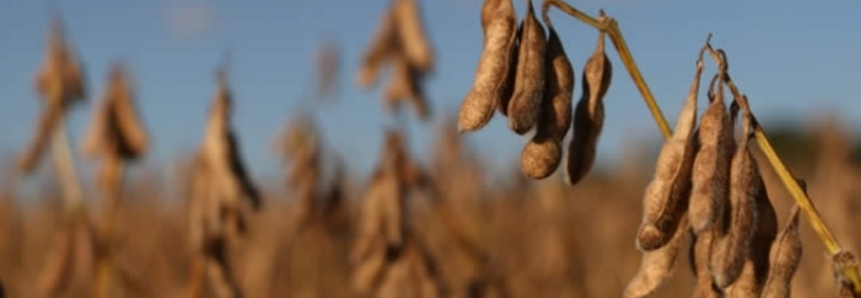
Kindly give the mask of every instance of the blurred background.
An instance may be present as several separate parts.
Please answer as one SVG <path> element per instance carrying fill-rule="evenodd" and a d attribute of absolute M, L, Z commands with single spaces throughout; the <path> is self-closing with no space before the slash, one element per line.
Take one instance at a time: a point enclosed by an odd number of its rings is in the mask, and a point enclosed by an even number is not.
<path fill-rule="evenodd" d="M 175 205 L 171 191 L 173 165 L 197 148 L 203 135 L 207 110 L 217 88 L 213 70 L 230 54 L 229 81 L 236 101 L 233 121 L 246 163 L 273 206 L 255 220 L 264 229 L 250 243 L 277 243 L 281 205 L 291 201 L 283 185 L 283 170 L 271 145 L 278 133 L 300 110 L 312 113 L 328 152 L 344 158 L 353 183 L 346 197 L 359 197 L 359 190 L 377 165 L 386 127 L 405 124 L 410 155 L 427 168 L 434 167 L 441 125 L 455 115 L 471 85 L 482 46 L 480 15 L 482 0 L 417 1 L 437 62 L 424 87 L 433 115 L 430 121 L 418 121 L 408 109 L 401 119 L 382 110 L 382 88 L 360 89 L 355 81 L 362 57 L 390 1 L 307 1 L 257 2 L 169 0 L 135 2 L 97 1 L 2 1 L 0 10 L 0 160 L 6 173 L 30 137 L 41 106 L 32 82 L 43 55 L 51 9 L 57 9 L 65 22 L 66 36 L 83 62 L 90 92 L 87 103 L 74 109 L 69 115 L 71 139 L 77 143 L 90 119 L 89 110 L 102 95 L 111 62 L 124 61 L 129 65 L 135 84 L 136 103 L 153 140 L 153 151 L 131 169 L 128 215 L 122 229 L 146 228 L 129 251 L 134 264 L 151 264 L 135 277 L 171 293 L 184 282 L 183 254 L 170 255 L 170 243 L 185 236 L 174 228 L 184 216 Z M 856 164 L 861 105 L 855 97 L 861 93 L 861 43 L 853 38 L 861 24 L 855 13 L 861 4 L 849 0 L 818 2 L 791 0 L 779 4 L 737 0 L 706 3 L 687 1 L 582 0 L 568 3 L 594 16 L 600 8 L 617 19 L 633 55 L 671 125 L 690 87 L 696 56 L 708 33 L 713 33 L 712 44 L 728 52 L 733 79 L 747 96 L 779 152 L 796 175 L 809 181 L 811 196 L 846 248 L 856 252 L 861 237 L 849 227 L 858 225 L 859 205 Z M 560 226 L 569 267 L 561 284 L 569 297 L 607 297 L 619 294 L 640 263 L 633 236 L 639 222 L 642 191 L 652 174 L 661 136 L 642 99 L 614 51 L 607 50 L 616 72 L 605 99 L 606 123 L 599 143 L 598 166 L 582 184 L 570 189 L 562 185 L 560 173 L 544 181 L 526 181 L 518 171 L 518 157 L 528 137 L 512 134 L 499 114 L 484 129 L 460 137 L 480 164 L 485 181 L 455 183 L 452 189 L 463 189 L 478 207 L 464 209 L 465 225 L 483 235 L 488 252 L 501 247 L 508 261 L 495 270 L 510 273 L 537 254 L 539 236 L 528 231 L 545 230 L 544 224 Z M 0 278 L 14 297 L 23 297 L 49 246 L 51 234 L 59 225 L 49 171 L 42 170 L 33 179 L 5 178 L 0 243 Z M 340 255 L 350 236 L 336 238 L 329 256 L 315 266 L 284 259 L 291 267 L 278 276 L 300 286 L 271 291 L 306 297 L 340 295 L 304 289 L 330 283 L 346 287 L 348 267 Z M 555 10 L 550 13 L 577 74 L 574 100 L 579 99 L 582 66 L 593 50 L 597 31 Z M 805 260 L 795 283 L 801 297 L 835 290 L 822 245 L 813 238 L 805 221 Z M 337 92 L 327 102 L 314 101 L 316 53 L 326 41 L 338 46 Z M 769 167 L 762 166 L 782 226 L 791 202 Z M 434 253 L 449 255 L 447 232 L 433 218 L 416 215 L 416 221 L 426 220 Z M 665 290 L 667 297 L 687 296 L 692 278 L 685 268 Z M 530 291 L 546 287 L 529 278 L 512 277 L 512 295 L 529 297 Z M 545 217 L 539 197 L 548 197 L 565 224 L 540 222 Z M 290 250 L 274 244 L 265 247 L 299 256 L 315 252 L 316 242 L 309 240 Z M 443 272 L 465 272 L 455 257 L 440 264 Z M 87 162 L 78 159 L 80 176 L 88 178 L 93 170 Z M 525 10 L 525 1 L 513 1 L 519 18 Z M 331 275 L 299 274 L 318 269 Z M 324 280 L 318 283 L 300 283 L 304 278 Z M 707 62 L 706 79 L 715 68 Z M 163 247 L 149 252 L 144 247 Z M 242 273 L 252 283 L 251 273 Z"/>

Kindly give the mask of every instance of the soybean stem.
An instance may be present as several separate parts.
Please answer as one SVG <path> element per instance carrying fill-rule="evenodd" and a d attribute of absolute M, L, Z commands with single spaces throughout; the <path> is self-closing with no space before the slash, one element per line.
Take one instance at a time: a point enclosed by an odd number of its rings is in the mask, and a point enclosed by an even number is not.
<path fill-rule="evenodd" d="M 594 18 L 578 10 L 561 0 L 544 0 L 567 14 L 609 35 L 612 42 L 623 63 L 643 97 L 659 128 L 665 139 L 671 137 L 671 129 L 638 67 L 628 47 L 615 19 L 607 17 Z"/>

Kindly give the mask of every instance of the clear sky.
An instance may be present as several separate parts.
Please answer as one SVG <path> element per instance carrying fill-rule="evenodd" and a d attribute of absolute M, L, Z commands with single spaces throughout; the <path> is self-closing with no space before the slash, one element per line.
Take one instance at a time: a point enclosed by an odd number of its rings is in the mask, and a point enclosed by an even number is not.
<path fill-rule="evenodd" d="M 341 46 L 343 61 L 338 102 L 319 106 L 315 113 L 326 141 L 346 157 L 353 169 L 365 175 L 376 161 L 382 127 L 396 122 L 381 111 L 381 88 L 365 91 L 358 88 L 354 80 L 361 53 L 369 41 L 389 0 L 344 1 L 203 1 L 181 0 L 125 1 L 91 0 L 87 1 L 0 1 L 0 155 L 7 157 L 21 150 L 31 133 L 40 106 L 31 81 L 43 55 L 49 6 L 57 4 L 66 23 L 67 35 L 82 58 L 87 71 L 91 102 L 100 98 L 109 64 L 118 58 L 129 62 L 136 80 L 138 103 L 155 143 L 149 161 L 159 161 L 196 147 L 202 135 L 205 111 L 216 91 L 213 71 L 228 48 L 232 54 L 230 79 L 236 98 L 234 124 L 239 133 L 244 155 L 257 175 L 277 173 L 279 166 L 268 145 L 292 112 L 309 99 L 302 96 L 311 88 L 314 50 L 321 41 L 334 38 Z M 714 33 L 713 45 L 726 49 L 735 81 L 750 98 L 755 112 L 766 121 L 780 116 L 806 122 L 810 111 L 838 110 L 842 119 L 855 126 L 861 124 L 861 110 L 856 98 L 861 92 L 861 44 L 858 40 L 861 24 L 859 1 L 689 1 L 583 0 L 569 3 L 593 15 L 601 8 L 617 19 L 639 66 L 672 124 L 688 90 L 696 55 L 709 31 Z M 472 82 L 482 43 L 479 19 L 481 0 L 421 0 L 424 18 L 438 58 L 437 72 L 427 80 L 427 92 L 434 112 L 456 112 Z M 609 53 L 617 74 L 605 99 L 607 119 L 600 143 L 600 160 L 605 163 L 619 157 L 627 139 L 661 139 L 641 97 L 614 52 Z M 497 169 L 514 167 L 525 139 L 510 132 L 499 114 L 489 126 L 467 137 Z M 551 15 L 577 73 L 575 100 L 579 97 L 582 65 L 593 49 L 597 32 L 555 10 Z M 409 119 L 411 146 L 415 153 L 426 154 L 436 126 Z M 90 104 L 73 110 L 71 128 L 79 137 L 89 119 Z M 524 13 L 525 1 L 514 0 L 519 17 Z M 706 77 L 715 69 L 708 63 Z"/>

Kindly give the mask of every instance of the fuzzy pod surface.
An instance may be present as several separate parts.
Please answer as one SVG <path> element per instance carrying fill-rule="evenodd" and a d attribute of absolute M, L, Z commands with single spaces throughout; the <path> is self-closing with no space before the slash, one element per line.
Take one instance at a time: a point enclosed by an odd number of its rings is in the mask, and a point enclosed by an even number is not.
<path fill-rule="evenodd" d="M 697 63 L 697 68 L 691 88 L 680 113 L 672 136 L 664 145 L 660 151 L 656 166 L 655 176 L 646 189 L 643 201 L 643 221 L 638 231 L 636 245 L 642 251 L 652 251 L 660 248 L 670 241 L 674 231 L 687 211 L 691 187 L 691 176 L 696 150 L 696 135 L 693 131 L 696 125 L 697 97 L 703 65 L 701 58 Z"/>
<path fill-rule="evenodd" d="M 692 192 L 689 203 L 688 214 L 693 232 L 698 233 L 712 227 L 726 208 L 729 192 L 730 166 L 734 151 L 733 128 L 723 97 L 723 84 L 718 84 L 716 93 L 712 91 L 721 74 L 716 74 L 711 83 L 709 94 L 710 103 L 701 117 L 699 130 L 699 139 L 700 147 L 695 158 L 692 179 L 693 183 Z"/>
<path fill-rule="evenodd" d="M 598 40 L 595 50 L 588 60 L 584 68 L 582 77 L 583 85 L 583 93 L 575 108 L 572 129 L 572 138 L 569 144 L 566 160 L 566 182 L 570 185 L 575 185 L 586 176 L 591 169 L 595 161 L 598 139 L 602 131 L 604 120 L 604 113 L 603 98 L 609 88 L 612 77 L 612 66 L 605 52 L 605 37 L 603 31 L 598 35 Z"/>
<path fill-rule="evenodd" d="M 562 159 L 562 142 L 570 129 L 572 112 L 571 100 L 573 95 L 574 83 L 574 73 L 573 68 L 566 54 L 560 39 L 554 28 L 548 23 L 549 31 L 548 43 L 545 60 L 546 81 L 543 99 L 541 105 L 541 113 L 538 121 L 536 133 L 524 148 L 521 154 L 521 170 L 529 177 L 535 179 L 543 179 L 552 174 L 558 167 Z"/>
<path fill-rule="evenodd" d="M 510 57 L 516 43 L 517 19 L 511 0 L 485 0 L 489 1 L 500 1 L 496 8 L 492 18 L 485 29 L 483 50 L 480 58 L 472 87 L 464 99 L 460 109 L 458 120 L 458 128 L 459 132 L 475 131 L 485 126 L 493 116 L 497 103 L 501 101 L 508 83 L 507 77 L 510 70 Z"/>
<path fill-rule="evenodd" d="M 542 25 L 536 18 L 531 0 L 527 0 L 527 10 L 521 24 L 517 65 L 513 93 L 507 108 L 507 112 L 509 128 L 517 134 L 522 135 L 534 128 L 537 124 L 541 108 L 540 107 L 544 96 L 545 80 L 545 56 L 547 47 L 546 34 Z"/>

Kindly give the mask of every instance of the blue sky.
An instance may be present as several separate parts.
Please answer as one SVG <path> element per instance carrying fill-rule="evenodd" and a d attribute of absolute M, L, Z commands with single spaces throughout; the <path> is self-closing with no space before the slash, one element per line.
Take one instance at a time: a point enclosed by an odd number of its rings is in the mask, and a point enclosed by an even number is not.
<path fill-rule="evenodd" d="M 138 105 L 155 142 L 148 162 L 162 161 L 196 147 L 202 135 L 205 111 L 216 89 L 213 71 L 228 48 L 232 54 L 230 79 L 236 98 L 235 127 L 239 131 L 244 155 L 257 175 L 278 174 L 279 166 L 268 145 L 292 113 L 309 99 L 302 97 L 310 87 L 314 50 L 323 40 L 334 39 L 342 46 L 341 91 L 337 102 L 314 108 L 326 142 L 345 156 L 353 169 L 361 174 L 368 173 L 376 160 L 383 127 L 396 121 L 381 111 L 380 88 L 366 91 L 358 88 L 354 79 L 359 59 L 390 0 L 344 1 L 202 1 L 182 0 L 124 1 L 92 0 L 88 1 L 1 1 L 0 9 L 0 156 L 7 158 L 24 147 L 40 107 L 31 80 L 42 58 L 49 8 L 56 4 L 64 18 L 69 38 L 85 63 L 90 91 L 90 104 L 75 109 L 70 119 L 74 137 L 80 136 L 89 118 L 89 110 L 101 94 L 110 62 L 121 59 L 130 63 L 137 86 Z M 671 124 L 689 88 L 696 55 L 709 31 L 714 33 L 713 44 L 728 51 L 735 81 L 749 97 L 756 113 L 766 121 L 781 117 L 807 122 L 811 111 L 838 111 L 841 119 L 854 126 L 861 124 L 861 112 L 856 96 L 861 93 L 861 43 L 857 39 L 861 21 L 855 14 L 861 7 L 858 1 L 782 1 L 777 5 L 762 1 L 586 0 L 569 3 L 593 15 L 601 8 L 617 18 L 635 58 Z M 438 60 L 435 74 L 428 79 L 426 89 L 435 113 L 456 112 L 471 84 L 481 48 L 480 0 L 419 1 Z M 641 97 L 613 51 L 609 55 L 617 71 L 605 100 L 608 117 L 600 143 L 600 160 L 604 165 L 619 158 L 628 139 L 661 139 Z M 467 137 L 496 170 L 514 167 L 525 139 L 510 132 L 499 114 L 486 128 Z M 596 31 L 554 10 L 551 15 L 577 73 L 575 100 L 579 97 L 581 67 L 594 47 Z M 408 119 L 412 151 L 424 156 L 433 137 L 436 123 L 427 124 Z M 524 13 L 525 1 L 514 0 L 519 17 Z M 708 64 L 706 76 L 715 70 Z"/>

